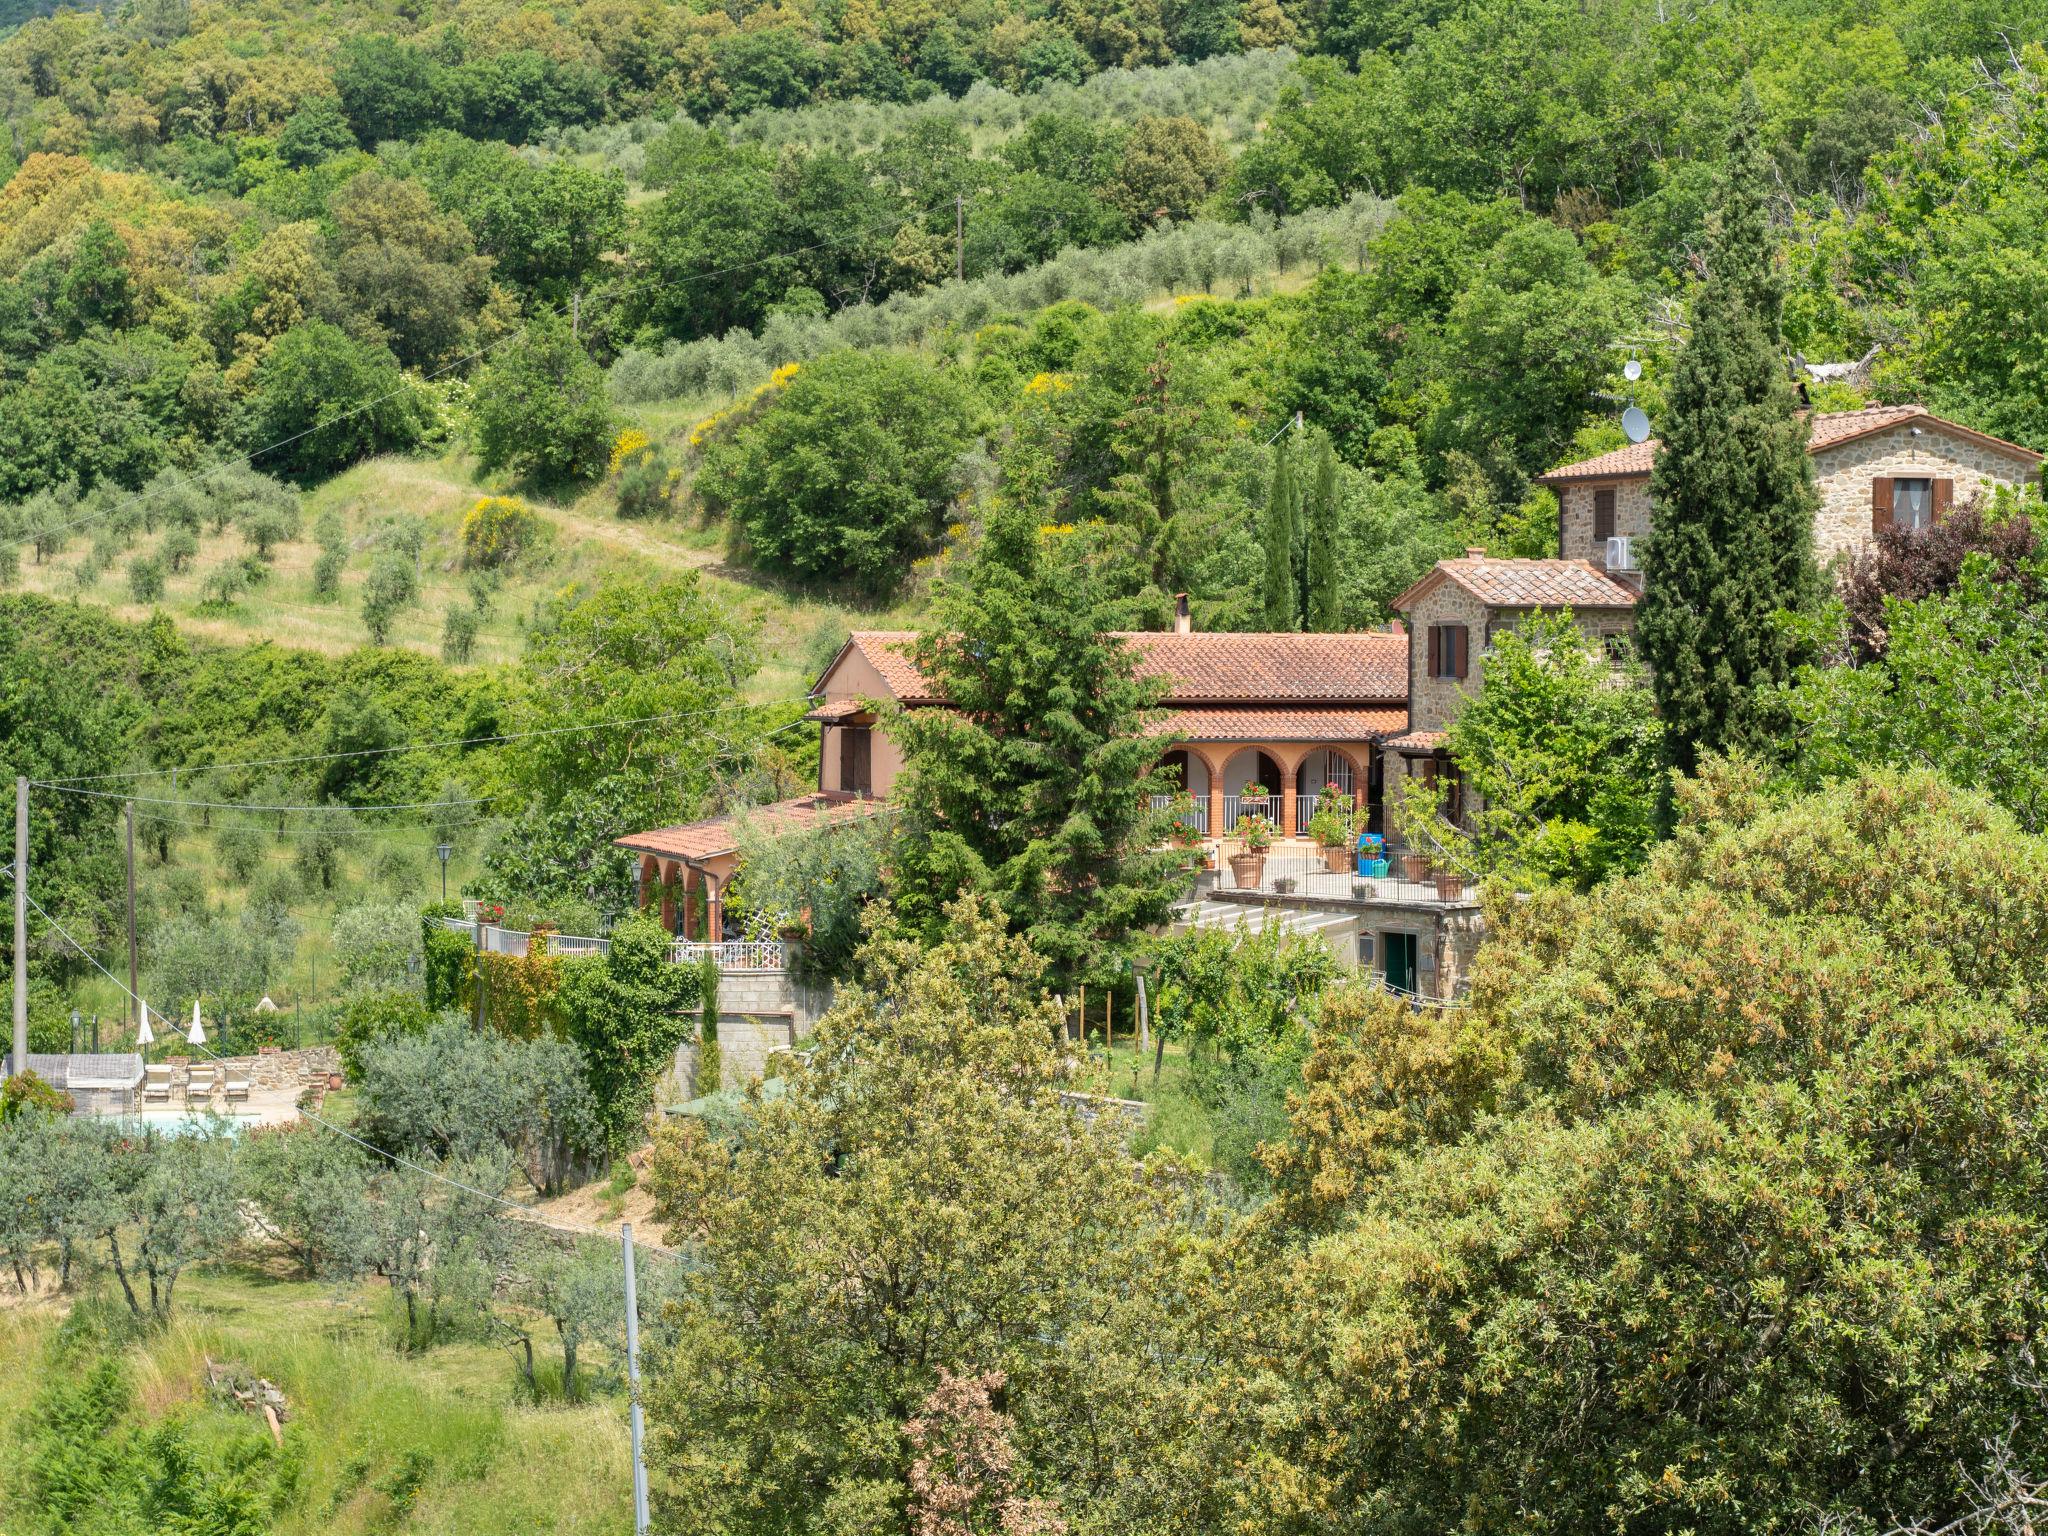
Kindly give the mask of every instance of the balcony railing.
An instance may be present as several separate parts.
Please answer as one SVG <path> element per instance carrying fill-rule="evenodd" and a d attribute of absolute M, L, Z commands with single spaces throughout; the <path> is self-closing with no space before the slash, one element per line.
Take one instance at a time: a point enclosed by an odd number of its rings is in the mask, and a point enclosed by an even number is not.
<path fill-rule="evenodd" d="M 693 941 L 677 941 L 672 947 L 672 959 L 679 964 L 697 964 L 707 955 L 714 956 L 721 971 L 783 970 L 787 968 L 787 946 L 779 941 L 739 940 L 713 944 Z"/>
<path fill-rule="evenodd" d="M 1206 835 L 1208 830 L 1208 809 L 1205 797 L 1197 799 L 1176 818 L 1179 823 L 1199 834 Z M 1150 797 L 1151 808 L 1155 811 L 1170 809 L 1176 797 L 1156 794 Z"/>
<path fill-rule="evenodd" d="M 670 961 L 679 964 L 696 964 L 708 953 L 715 955 L 722 971 L 784 970 L 788 967 L 788 947 L 780 941 L 742 940 L 712 944 L 678 939 L 671 944 Z M 485 952 L 506 955 L 528 955 L 533 933 L 486 924 L 481 928 L 481 946 Z M 607 953 L 610 941 L 606 938 L 550 933 L 542 934 L 545 954 L 575 956 Z M 453 931 L 475 933 L 475 924 L 450 917 L 441 919 L 443 926 Z"/>
<path fill-rule="evenodd" d="M 1305 835 L 1321 798 L 1319 793 L 1297 794 L 1297 817 L 1294 832 Z"/>
<path fill-rule="evenodd" d="M 1348 860 L 1343 870 L 1332 872 L 1321 857 L 1284 854 L 1267 854 L 1258 885 L 1247 889 L 1268 896 L 1297 896 L 1407 904 L 1466 905 L 1477 900 L 1477 887 L 1462 880 L 1410 880 L 1391 876 L 1360 876 L 1354 860 Z M 1222 895 L 1236 888 L 1227 864 L 1218 879 L 1217 894 Z"/>

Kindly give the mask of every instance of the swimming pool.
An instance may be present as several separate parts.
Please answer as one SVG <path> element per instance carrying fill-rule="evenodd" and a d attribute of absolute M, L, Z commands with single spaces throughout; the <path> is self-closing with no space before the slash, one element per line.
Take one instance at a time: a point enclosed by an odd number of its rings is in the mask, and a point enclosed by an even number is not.
<path fill-rule="evenodd" d="M 245 1128 L 261 1123 L 261 1112 L 250 1110 L 228 1111 L 197 1111 L 182 1107 L 153 1106 L 136 1109 L 109 1117 L 118 1125 L 137 1132 L 150 1131 L 169 1136 L 204 1135 L 238 1136 Z"/>

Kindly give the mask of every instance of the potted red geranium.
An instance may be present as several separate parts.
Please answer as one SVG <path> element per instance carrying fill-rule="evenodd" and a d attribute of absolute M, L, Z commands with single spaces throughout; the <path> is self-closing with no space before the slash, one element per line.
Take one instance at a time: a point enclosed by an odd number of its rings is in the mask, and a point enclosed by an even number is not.
<path fill-rule="evenodd" d="M 1267 851 L 1270 847 L 1273 834 L 1273 825 L 1265 816 L 1256 813 L 1241 816 L 1235 831 L 1242 844 L 1242 850 L 1229 856 L 1235 885 L 1240 889 L 1256 888 L 1262 881 Z"/>

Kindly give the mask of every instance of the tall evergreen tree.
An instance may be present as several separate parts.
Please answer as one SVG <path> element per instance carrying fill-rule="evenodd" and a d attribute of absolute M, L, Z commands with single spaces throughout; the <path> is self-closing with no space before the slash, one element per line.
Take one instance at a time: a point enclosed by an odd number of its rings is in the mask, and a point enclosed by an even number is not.
<path fill-rule="evenodd" d="M 1337 481 L 1336 458 L 1330 438 L 1324 434 L 1318 441 L 1312 482 L 1306 501 L 1306 530 L 1305 629 L 1327 633 L 1339 628 L 1341 600 L 1337 538 Z"/>
<path fill-rule="evenodd" d="M 1769 747 L 1777 714 L 1768 689 L 1791 678 L 1798 646 L 1773 621 L 1779 610 L 1806 610 L 1819 595 L 1811 533 L 1817 502 L 1803 419 L 1782 358 L 1779 280 L 1774 270 L 1766 201 L 1770 173 L 1754 94 L 1745 89 L 1710 227 L 1707 276 L 1693 310 L 1691 334 L 1678 359 L 1652 474 L 1653 528 L 1642 561 L 1646 586 L 1638 613 L 1637 640 L 1648 663 L 1673 765 L 1689 771 L 1712 750 Z"/>
<path fill-rule="evenodd" d="M 1273 461 L 1264 526 L 1265 557 L 1264 605 L 1267 628 L 1273 631 L 1290 631 L 1299 627 L 1299 610 L 1296 593 L 1295 547 L 1298 497 L 1292 470 L 1290 446 L 1284 432 L 1273 448 Z"/>
<path fill-rule="evenodd" d="M 941 583 L 934 600 L 935 627 L 917 640 L 911 654 L 952 707 L 901 713 L 890 726 L 905 755 L 895 794 L 901 829 L 889 887 L 900 920 L 935 941 L 949 922 L 943 907 L 969 890 L 990 898 L 1048 962 L 1062 987 L 1121 973 L 1123 947 L 1133 932 L 1163 923 L 1185 886 L 1183 856 L 1164 848 L 1173 813 L 1153 809 L 1150 797 L 1176 788 L 1160 771 L 1161 741 L 1147 734 L 1164 685 L 1138 676 L 1129 646 L 1100 632 L 1103 597 L 1095 559 L 1071 545 L 1086 532 L 1041 534 L 1029 512 L 1012 506 L 993 515 L 981 548 L 959 580 Z"/>

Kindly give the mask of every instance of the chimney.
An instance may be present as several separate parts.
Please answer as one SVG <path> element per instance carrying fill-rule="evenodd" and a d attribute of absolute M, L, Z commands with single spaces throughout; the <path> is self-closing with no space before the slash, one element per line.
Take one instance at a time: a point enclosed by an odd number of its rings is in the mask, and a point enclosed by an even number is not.
<path fill-rule="evenodd" d="M 1175 595 L 1174 632 L 1179 635 L 1186 635 L 1192 633 L 1192 623 L 1188 593 L 1182 592 Z"/>
<path fill-rule="evenodd" d="M 1465 558 L 1473 560 L 1485 558 L 1485 550 L 1480 547 L 1466 547 Z"/>

